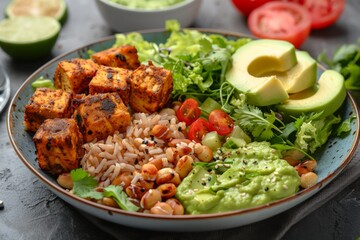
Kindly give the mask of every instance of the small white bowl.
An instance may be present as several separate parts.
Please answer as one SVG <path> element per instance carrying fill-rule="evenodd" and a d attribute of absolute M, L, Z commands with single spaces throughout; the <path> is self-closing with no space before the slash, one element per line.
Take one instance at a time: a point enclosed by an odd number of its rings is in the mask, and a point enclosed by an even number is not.
<path fill-rule="evenodd" d="M 147 29 L 164 28 L 166 20 L 171 19 L 176 19 L 180 23 L 181 27 L 188 27 L 194 22 L 200 7 L 202 0 L 185 0 L 175 5 L 156 10 L 136 9 L 129 8 L 106 0 L 95 0 L 100 13 L 111 29 L 118 32 L 126 32 Z"/>

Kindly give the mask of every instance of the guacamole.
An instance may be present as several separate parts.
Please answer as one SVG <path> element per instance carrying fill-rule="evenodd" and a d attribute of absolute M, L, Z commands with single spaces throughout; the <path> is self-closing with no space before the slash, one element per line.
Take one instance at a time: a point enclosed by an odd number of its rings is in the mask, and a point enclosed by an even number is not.
<path fill-rule="evenodd" d="M 217 152 L 216 158 L 218 161 L 210 164 L 200 163 L 194 166 L 191 172 L 182 182 L 178 187 L 176 196 L 181 202 L 185 208 L 188 214 L 198 214 L 223 212 L 252 207 L 268 203 L 291 195 L 297 192 L 299 188 L 300 180 L 297 171 L 284 160 L 280 159 L 280 152 L 271 148 L 269 142 L 253 142 L 241 147 L 234 149 L 220 148 Z"/>
<path fill-rule="evenodd" d="M 153 10 L 165 8 L 179 3 L 185 1 L 183 0 L 130 0 L 132 1 L 126 0 L 110 0 L 108 1 L 112 2 L 125 6 L 129 8 L 136 9 L 140 9 Z"/>

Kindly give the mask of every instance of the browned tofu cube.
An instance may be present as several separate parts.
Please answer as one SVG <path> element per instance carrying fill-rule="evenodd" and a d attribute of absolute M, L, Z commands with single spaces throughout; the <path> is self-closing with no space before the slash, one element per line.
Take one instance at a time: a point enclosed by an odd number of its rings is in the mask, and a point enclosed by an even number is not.
<path fill-rule="evenodd" d="M 89 89 L 89 84 L 91 80 L 95 75 L 99 65 L 95 63 L 90 59 L 86 59 L 74 58 L 75 59 L 61 61 L 57 66 L 54 76 L 54 84 L 56 88 L 59 88 L 64 90 L 71 91 L 77 94 L 80 93 L 88 93 Z"/>
<path fill-rule="evenodd" d="M 137 53 L 137 49 L 133 46 L 126 45 L 124 46 L 110 48 L 100 52 L 98 52 L 92 55 L 92 59 L 98 64 L 107 66 L 124 68 L 128 69 L 133 70 L 139 67 L 141 65 L 140 64 Z"/>
<path fill-rule="evenodd" d="M 129 78 L 132 71 L 124 68 L 120 68 L 112 67 L 101 66 L 94 77 L 91 81 L 89 85 L 89 93 L 93 95 L 93 94 L 98 93 L 117 92 L 120 96 L 123 101 L 126 105 L 129 103 L 130 87 L 130 80 Z"/>
<path fill-rule="evenodd" d="M 77 106 L 74 112 L 74 116 L 83 135 L 85 142 L 89 142 L 95 139 L 99 140 L 104 139 L 108 136 L 113 134 L 116 131 L 123 132 L 130 124 L 130 113 L 117 93 L 102 93 L 98 94 L 85 96 L 83 99 L 74 99 L 74 106 Z"/>
<path fill-rule="evenodd" d="M 148 65 L 143 65 L 137 69 L 133 72 L 130 78 L 131 87 L 130 100 L 130 105 L 133 110 L 137 112 L 144 112 L 151 113 L 155 112 L 164 107 L 170 97 L 173 87 L 173 83 L 171 71 L 163 68 L 154 66 L 150 61 Z"/>
<path fill-rule="evenodd" d="M 59 89 L 56 90 L 47 88 L 37 88 L 34 93 L 30 99 L 28 104 L 25 106 L 24 123 L 26 130 L 36 132 L 39 127 L 44 121 L 45 119 L 54 118 L 64 118 L 71 117 L 72 113 L 71 103 L 72 97 L 72 93 Z"/>
<path fill-rule="evenodd" d="M 70 118 L 56 118 L 54 119 L 47 119 L 39 128 L 33 138 L 36 147 L 36 151 L 38 162 L 40 168 L 53 174 L 58 174 L 70 171 L 79 167 L 80 159 L 83 157 L 84 151 L 82 147 L 82 136 L 74 119 Z"/>

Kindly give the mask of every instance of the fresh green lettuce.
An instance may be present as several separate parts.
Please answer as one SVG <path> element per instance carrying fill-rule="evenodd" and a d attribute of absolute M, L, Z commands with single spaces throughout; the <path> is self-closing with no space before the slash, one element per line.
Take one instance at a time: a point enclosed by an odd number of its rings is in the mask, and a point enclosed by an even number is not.
<path fill-rule="evenodd" d="M 170 35 L 165 42 L 158 44 L 145 40 L 141 34 L 135 32 L 128 34 L 117 34 L 114 46 L 118 46 L 126 44 L 134 45 L 137 49 L 140 62 L 145 64 L 150 60 L 156 65 L 162 66 L 167 69 L 172 71 L 173 83 L 173 91 L 172 93 L 173 99 L 192 96 L 197 98 L 201 101 L 208 97 L 213 97 L 216 101 L 220 100 L 219 94 L 220 88 L 225 80 L 225 74 L 231 63 L 231 56 L 238 48 L 250 41 L 247 37 L 234 40 L 230 40 L 218 34 L 206 34 L 194 29 L 181 29 L 179 23 L 173 20 L 166 21 L 166 29 Z"/>
<path fill-rule="evenodd" d="M 302 151 L 313 153 L 327 141 L 333 130 L 335 125 L 341 122 L 341 118 L 331 115 L 325 118 L 309 120 L 310 121 L 304 121 L 301 125 L 298 131 L 296 136 L 295 145 L 299 147 Z"/>

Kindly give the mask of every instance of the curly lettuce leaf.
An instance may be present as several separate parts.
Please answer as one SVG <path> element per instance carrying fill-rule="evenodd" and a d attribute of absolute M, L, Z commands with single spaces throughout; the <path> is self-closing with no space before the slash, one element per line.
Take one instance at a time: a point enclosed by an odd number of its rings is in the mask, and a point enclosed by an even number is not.
<path fill-rule="evenodd" d="M 296 136 L 295 145 L 305 152 L 313 153 L 327 141 L 333 130 L 335 125 L 341 122 L 341 118 L 331 115 L 325 118 L 306 121 L 302 123 Z"/>

